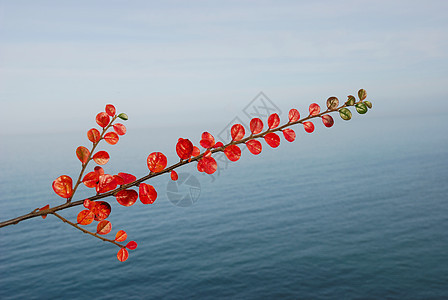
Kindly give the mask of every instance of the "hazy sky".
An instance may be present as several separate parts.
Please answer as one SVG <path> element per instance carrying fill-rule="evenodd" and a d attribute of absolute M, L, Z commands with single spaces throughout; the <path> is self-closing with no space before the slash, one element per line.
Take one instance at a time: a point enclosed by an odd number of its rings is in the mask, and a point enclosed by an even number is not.
<path fill-rule="evenodd" d="M 327 97 L 335 95 L 342 99 L 361 88 L 366 89 L 379 115 L 409 114 L 410 116 L 448 108 L 446 96 L 448 89 L 448 1 L 390 1 L 140 1 L 93 0 L 85 1 L 0 0 L 0 99 L 2 122 L 0 133 L 60 131 L 91 128 L 94 124 L 94 116 L 108 103 L 114 103 L 119 110 L 128 113 L 133 126 L 189 125 L 216 122 L 226 123 L 262 90 L 284 111 L 294 106 L 304 112 L 312 101 L 323 105 Z"/>

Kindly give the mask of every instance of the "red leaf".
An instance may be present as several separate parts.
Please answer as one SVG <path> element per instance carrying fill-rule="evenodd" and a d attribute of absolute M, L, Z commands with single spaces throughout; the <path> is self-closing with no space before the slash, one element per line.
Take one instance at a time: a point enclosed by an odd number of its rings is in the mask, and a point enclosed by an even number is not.
<path fill-rule="evenodd" d="M 195 157 L 197 156 L 200 155 L 200 149 L 198 147 L 195 146 L 193 147 L 192 156 Z"/>
<path fill-rule="evenodd" d="M 153 186 L 145 183 L 141 183 L 139 186 L 139 193 L 140 201 L 144 204 L 153 204 L 157 197 L 157 192 Z"/>
<path fill-rule="evenodd" d="M 82 146 L 79 146 L 76 150 L 76 154 L 78 158 L 82 163 L 83 164 L 87 163 L 88 159 L 89 159 L 90 151 L 86 148 Z"/>
<path fill-rule="evenodd" d="M 93 128 L 87 132 L 87 136 L 90 141 L 94 143 L 97 143 L 100 139 L 101 135 L 99 131 L 97 129 Z"/>
<path fill-rule="evenodd" d="M 119 174 L 117 175 L 123 179 L 123 183 L 120 185 L 125 184 L 127 184 L 133 182 L 137 179 L 136 176 L 132 175 L 133 174 L 123 173 L 118 173 Z"/>
<path fill-rule="evenodd" d="M 106 234 L 110 233 L 110 232 L 112 228 L 111 222 L 106 220 L 102 220 L 104 221 L 99 222 L 97 226 L 97 233 L 102 235 L 106 235 Z"/>
<path fill-rule="evenodd" d="M 203 132 L 202 134 L 202 138 L 200 142 L 200 145 L 204 148 L 208 148 L 212 147 L 215 143 L 214 137 L 209 133 L 207 132 Z"/>
<path fill-rule="evenodd" d="M 187 139 L 184 139 L 180 138 L 177 143 L 176 146 L 176 152 L 178 156 L 182 159 L 188 159 L 191 157 L 193 150 L 193 145 L 191 141 Z"/>
<path fill-rule="evenodd" d="M 119 191 L 115 196 L 119 204 L 120 204 L 124 206 L 131 206 L 135 203 L 138 198 L 138 193 L 134 190 L 121 190 L 123 191 Z"/>
<path fill-rule="evenodd" d="M 108 162 L 110 157 L 108 153 L 105 151 L 99 151 L 93 155 L 93 159 L 96 163 L 100 165 L 104 165 Z"/>
<path fill-rule="evenodd" d="M 309 112 L 311 116 L 314 116 L 319 114 L 320 112 L 320 106 L 316 103 L 312 103 L 309 107 Z"/>
<path fill-rule="evenodd" d="M 48 204 L 43 207 L 38 210 L 41 211 L 49 209 L 50 205 L 49 207 L 49 204 Z M 41 216 L 44 220 L 47 216 L 46 213 L 45 215 L 41 215 Z"/>
<path fill-rule="evenodd" d="M 106 174 L 102 175 L 100 175 L 99 178 L 98 184 L 96 187 L 97 194 L 98 193 L 104 193 L 112 190 L 116 188 L 117 187 L 117 183 L 112 175 Z"/>
<path fill-rule="evenodd" d="M 171 173 L 171 179 L 174 181 L 178 180 L 178 175 L 176 171 L 172 170 Z"/>
<path fill-rule="evenodd" d="M 106 104 L 105 111 L 109 116 L 113 117 L 115 115 L 116 111 L 115 107 L 113 105 L 109 104 L 107 106 Z"/>
<path fill-rule="evenodd" d="M 94 214 L 92 211 L 88 210 L 82 210 L 77 216 L 77 223 L 81 225 L 87 225 L 93 222 L 94 218 Z"/>
<path fill-rule="evenodd" d="M 56 194 L 64 198 L 70 198 L 72 195 L 73 191 L 72 184 L 72 178 L 66 175 L 62 175 L 53 181 L 52 187 Z"/>
<path fill-rule="evenodd" d="M 83 206 L 88 209 L 89 209 L 92 203 L 94 203 L 94 201 L 90 201 L 89 199 L 85 199 L 83 202 Z"/>
<path fill-rule="evenodd" d="M 223 146 L 223 143 L 221 142 L 216 142 L 215 145 L 214 144 L 212 148 L 218 148 Z"/>
<path fill-rule="evenodd" d="M 122 248 L 118 251 L 117 256 L 118 260 L 121 262 L 123 262 L 127 260 L 129 256 L 129 254 L 126 248 Z"/>
<path fill-rule="evenodd" d="M 199 172 L 205 172 L 205 166 L 203 161 L 202 159 L 198 161 L 197 168 Z"/>
<path fill-rule="evenodd" d="M 250 129 L 252 133 L 253 134 L 257 134 L 261 132 L 263 128 L 263 123 L 261 119 L 257 118 L 253 118 L 250 122 Z"/>
<path fill-rule="evenodd" d="M 103 128 L 104 128 L 109 124 L 110 118 L 108 114 L 104 112 L 100 112 L 96 117 L 96 121 L 99 126 Z"/>
<path fill-rule="evenodd" d="M 274 113 L 270 115 L 268 119 L 268 127 L 271 129 L 276 128 L 280 123 L 280 119 L 278 115 L 279 114 Z"/>
<path fill-rule="evenodd" d="M 293 132 L 295 131 L 289 128 L 282 130 L 284 136 L 287 141 L 292 142 L 295 140 L 296 136 L 295 132 Z"/>
<path fill-rule="evenodd" d="M 289 112 L 289 122 L 295 122 L 299 120 L 300 118 L 300 114 L 298 110 L 296 109 L 291 109 Z"/>
<path fill-rule="evenodd" d="M 117 186 L 119 185 L 123 185 L 124 183 L 124 179 L 118 175 L 113 175 L 114 179 L 117 184 Z"/>
<path fill-rule="evenodd" d="M 137 247 L 137 243 L 135 241 L 131 241 L 127 243 L 126 248 L 128 248 L 130 250 L 135 250 Z"/>
<path fill-rule="evenodd" d="M 225 148 L 224 152 L 227 158 L 232 161 L 237 161 L 241 156 L 241 149 L 236 145 L 230 145 Z"/>
<path fill-rule="evenodd" d="M 211 156 L 211 152 L 208 148 L 203 154 L 204 157 L 210 157 Z"/>
<path fill-rule="evenodd" d="M 202 161 L 204 168 L 204 172 L 208 174 L 213 174 L 217 169 L 217 163 L 215 159 L 213 157 L 209 156 L 210 157 L 203 157 L 201 161 Z"/>
<path fill-rule="evenodd" d="M 106 142 L 112 145 L 113 145 L 117 144 L 119 140 L 119 136 L 114 132 L 109 132 L 105 134 L 104 138 Z"/>
<path fill-rule="evenodd" d="M 91 203 L 89 209 L 94 213 L 95 217 L 94 216 L 95 221 L 101 221 L 105 219 L 107 219 L 111 212 L 111 207 L 109 203 L 104 201 L 91 201 Z"/>
<path fill-rule="evenodd" d="M 253 139 L 254 140 L 250 140 L 245 143 L 247 147 L 252 154 L 257 155 L 262 152 L 262 147 L 261 143 L 257 140 Z"/>
<path fill-rule="evenodd" d="M 303 125 L 306 132 L 311 133 L 314 131 L 314 124 L 311 122 L 304 122 Z"/>
<path fill-rule="evenodd" d="M 264 138 L 268 145 L 274 148 L 278 147 L 280 143 L 280 137 L 275 133 L 272 132 L 265 135 Z"/>
<path fill-rule="evenodd" d="M 334 110 L 338 107 L 339 103 L 339 101 L 337 97 L 330 97 L 329 99 L 328 97 L 326 104 L 329 110 Z"/>
<path fill-rule="evenodd" d="M 328 115 L 323 115 L 322 118 L 323 123 L 327 128 L 328 126 L 328 128 L 333 126 L 334 124 L 334 118 L 333 120 L 332 116 Z"/>
<path fill-rule="evenodd" d="M 113 127 L 115 131 L 118 135 L 124 135 L 126 133 L 126 129 L 125 125 L 124 125 L 120 123 L 117 123 L 113 125 Z"/>
<path fill-rule="evenodd" d="M 245 131 L 244 127 L 240 124 L 236 124 L 231 127 L 231 132 L 232 140 L 237 141 L 241 140 L 244 136 L 245 135 Z"/>
<path fill-rule="evenodd" d="M 95 166 L 94 170 L 98 175 L 99 176 L 104 174 L 104 170 L 103 168 L 99 166 Z"/>
<path fill-rule="evenodd" d="M 85 186 L 89 188 L 93 188 L 97 186 L 99 179 L 99 177 L 97 173 L 95 172 L 88 172 L 84 177 L 82 181 L 85 185 Z"/>
<path fill-rule="evenodd" d="M 151 172 L 159 172 L 163 170 L 167 165 L 167 159 L 165 155 L 163 153 L 159 152 L 154 152 L 149 155 L 147 159 L 147 163 L 148 167 Z"/>
<path fill-rule="evenodd" d="M 122 242 L 126 240 L 127 238 L 127 233 L 125 232 L 126 231 L 120 230 L 116 233 L 115 240 L 115 241 L 120 242 Z"/>

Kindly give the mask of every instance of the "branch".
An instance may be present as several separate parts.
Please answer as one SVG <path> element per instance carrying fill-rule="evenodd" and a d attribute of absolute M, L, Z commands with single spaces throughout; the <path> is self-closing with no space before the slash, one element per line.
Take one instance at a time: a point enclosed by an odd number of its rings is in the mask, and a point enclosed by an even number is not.
<path fill-rule="evenodd" d="M 159 172 L 151 172 L 147 175 L 140 178 L 130 183 L 122 185 L 119 187 L 111 191 L 80 200 L 72 202 L 70 197 L 66 203 L 48 209 L 42 210 L 36 209 L 29 213 L 6 221 L 0 222 L 0 228 L 18 223 L 24 220 L 40 216 L 44 216 L 48 214 L 53 214 L 65 222 L 69 223 L 71 225 L 69 221 L 61 219 L 61 217 L 55 212 L 62 210 L 81 205 L 87 200 L 93 201 L 116 195 L 120 191 L 133 187 L 137 187 L 141 183 L 157 176 L 170 172 L 175 169 L 182 166 L 199 160 L 203 158 L 206 152 L 203 153 L 188 160 L 183 160 L 166 168 Z M 281 131 L 286 128 L 315 118 L 319 118 L 327 114 L 338 111 L 343 108 L 361 103 L 363 100 L 342 105 L 333 109 L 328 109 L 325 111 L 315 115 L 310 115 L 294 122 L 289 122 L 279 127 L 267 130 L 258 134 L 249 136 L 238 141 L 232 141 L 227 144 L 215 149 L 210 149 L 211 154 L 218 152 L 223 152 L 225 148 L 231 145 L 236 145 L 245 143 L 250 140 L 264 137 L 268 133 Z M 82 175 L 87 165 L 88 164 L 83 164 L 82 170 L 74 189 L 74 192 L 81 182 Z M 101 135 L 101 140 L 106 131 L 112 124 L 112 123 L 116 118 L 115 116 L 112 121 L 103 131 Z M 89 156 L 90 161 L 92 154 L 98 142 L 93 144 L 92 150 Z M 77 228 L 80 226 L 74 226 Z"/>
<path fill-rule="evenodd" d="M 119 244 L 113 240 L 105 238 L 95 233 L 93 233 L 85 229 L 70 221 L 66 219 L 60 215 L 54 212 L 52 214 L 54 215 L 64 222 L 68 224 L 85 233 L 95 237 L 106 242 L 112 243 L 112 244 L 116 245 L 121 248 L 126 248 L 126 246 Z"/>
<path fill-rule="evenodd" d="M 116 115 L 110 122 L 103 130 L 98 141 L 93 143 L 92 149 L 91 149 L 87 159 L 86 158 L 87 162 L 82 164 L 82 168 L 78 177 L 78 179 L 73 189 L 72 196 L 67 199 L 67 202 L 71 202 L 72 199 L 79 185 L 82 181 L 82 176 L 88 164 L 92 159 L 93 153 L 99 143 L 103 138 L 104 140 L 104 135 L 107 131 L 113 124 L 113 122 L 117 119 Z"/>

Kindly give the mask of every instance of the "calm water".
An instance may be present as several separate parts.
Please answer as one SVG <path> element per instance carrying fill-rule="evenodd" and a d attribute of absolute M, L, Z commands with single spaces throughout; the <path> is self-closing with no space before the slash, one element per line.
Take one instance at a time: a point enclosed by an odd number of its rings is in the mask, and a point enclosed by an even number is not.
<path fill-rule="evenodd" d="M 316 133 L 306 135 L 298 129 L 298 140 L 291 144 L 283 140 L 278 150 L 266 147 L 258 158 L 245 151 L 241 160 L 228 166 L 221 165 L 221 172 L 213 178 L 197 173 L 193 167 L 180 170 L 196 177 L 201 185 L 200 197 L 192 207 L 182 208 L 172 205 L 165 194 L 169 176 L 160 177 L 152 182 L 160 194 L 154 206 L 138 204 L 130 208 L 121 207 L 113 200 L 111 218 L 113 233 L 122 228 L 139 244 L 126 263 L 117 262 L 116 256 L 117 248 L 76 231 L 53 217 L 28 220 L 20 224 L 0 229 L 0 299 L 53 299 L 57 298 L 90 299 L 151 299 L 180 299 L 184 298 L 233 299 L 448 299 L 448 138 L 443 117 L 433 117 L 412 126 L 407 118 L 390 120 L 373 118 L 369 114 L 348 124 L 340 121 L 330 130 L 317 126 Z M 73 150 L 85 141 L 81 133 L 48 136 L 4 137 L 1 145 L 0 218 L 4 220 L 48 203 L 55 205 L 62 202 L 51 190 L 51 180 L 62 174 L 75 175 L 79 168 Z M 140 176 L 147 172 L 145 160 L 149 152 L 163 150 L 173 159 L 175 137 L 160 149 L 141 139 L 142 134 L 153 135 L 158 133 L 145 131 L 125 138 L 111 152 L 112 160 L 108 172 L 128 171 Z M 74 220 L 79 208 L 63 213 Z M 78 197 L 91 195 L 83 188 Z"/>

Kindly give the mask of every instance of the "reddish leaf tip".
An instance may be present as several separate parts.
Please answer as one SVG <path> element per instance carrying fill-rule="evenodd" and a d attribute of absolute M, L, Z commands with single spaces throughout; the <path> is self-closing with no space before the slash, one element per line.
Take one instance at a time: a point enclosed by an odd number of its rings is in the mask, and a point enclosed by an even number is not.
<path fill-rule="evenodd" d="M 212 135 L 208 132 L 203 132 L 201 138 L 200 144 L 202 147 L 207 149 L 212 147 L 215 143 L 215 139 L 214 139 L 213 135 Z"/>
<path fill-rule="evenodd" d="M 122 242 L 126 240 L 127 238 L 127 234 L 124 230 L 120 230 L 116 233 L 115 240 L 115 241 L 120 242 Z"/>
<path fill-rule="evenodd" d="M 118 260 L 121 262 L 123 262 L 127 260 L 129 256 L 129 254 L 126 248 L 122 248 L 118 251 L 117 256 Z"/>
<path fill-rule="evenodd" d="M 117 133 L 115 132 L 109 132 L 104 135 L 104 140 L 108 143 L 112 145 L 114 145 L 118 143 L 119 139 L 119 137 Z"/>
<path fill-rule="evenodd" d="M 284 136 L 287 141 L 292 142 L 295 140 L 296 136 L 295 132 L 293 132 L 295 131 L 289 128 L 285 128 L 287 129 L 282 130 Z"/>
<path fill-rule="evenodd" d="M 135 250 L 137 247 L 137 243 L 135 241 L 131 241 L 127 243 L 126 248 L 130 250 Z"/>
<path fill-rule="evenodd" d="M 131 206 L 136 202 L 138 198 L 138 194 L 135 190 L 129 189 L 125 190 L 122 190 L 118 192 L 115 196 L 118 203 L 124 206 Z"/>
<path fill-rule="evenodd" d="M 153 204 L 157 198 L 157 192 L 153 186 L 145 183 L 140 183 L 139 188 L 139 195 L 140 201 L 144 204 Z"/>
<path fill-rule="evenodd" d="M 102 235 L 106 235 L 106 234 L 110 233 L 110 232 L 112 228 L 111 222 L 106 220 L 102 220 L 104 221 L 100 221 L 97 226 L 97 233 Z"/>
<path fill-rule="evenodd" d="M 271 133 L 267 133 L 264 137 L 265 140 L 268 145 L 274 148 L 278 147 L 280 144 L 280 138 L 276 133 L 270 132 Z"/>
<path fill-rule="evenodd" d="M 187 139 L 180 138 L 177 143 L 176 146 L 176 152 L 180 159 L 189 159 L 193 153 L 194 147 L 191 141 Z"/>
<path fill-rule="evenodd" d="M 309 110 L 310 116 L 315 116 L 319 114 L 320 112 L 320 107 L 317 103 L 313 103 L 309 106 Z"/>
<path fill-rule="evenodd" d="M 333 120 L 332 116 L 328 115 L 323 115 L 322 117 L 322 121 L 325 126 L 328 127 L 328 128 L 333 126 L 334 124 L 334 118 Z"/>
<path fill-rule="evenodd" d="M 280 119 L 277 113 L 274 113 L 270 115 L 268 119 L 268 127 L 271 129 L 276 128 L 280 123 Z"/>
<path fill-rule="evenodd" d="M 260 142 L 260 141 L 253 139 L 251 140 L 250 140 L 245 143 L 247 147 L 252 154 L 257 155 L 262 152 L 262 146 Z"/>
<path fill-rule="evenodd" d="M 263 123 L 261 119 L 257 118 L 253 118 L 250 122 L 250 129 L 252 133 L 252 134 L 256 134 L 260 133 L 263 129 Z"/>
<path fill-rule="evenodd" d="M 230 145 L 225 148 L 224 152 L 227 158 L 231 161 L 238 161 L 241 156 L 241 149 L 236 145 Z"/>
<path fill-rule="evenodd" d="M 72 195 L 73 191 L 72 184 L 72 178 L 66 175 L 62 175 L 53 181 L 52 187 L 56 194 L 64 198 L 70 198 Z"/>
<path fill-rule="evenodd" d="M 97 114 L 96 119 L 97 124 L 101 127 L 104 128 L 109 124 L 110 120 L 110 116 L 105 112 L 102 112 Z"/>
<path fill-rule="evenodd" d="M 104 165 L 109 161 L 110 157 L 108 153 L 109 152 L 103 151 L 99 151 L 92 156 L 94 157 L 92 157 L 95 162 L 100 165 Z"/>
<path fill-rule="evenodd" d="M 304 128 L 307 133 L 311 133 L 313 132 L 315 128 L 313 123 L 311 122 L 304 122 L 303 124 Z"/>
<path fill-rule="evenodd" d="M 295 122 L 299 120 L 300 118 L 300 114 L 298 110 L 296 109 L 291 109 L 289 112 L 288 118 L 289 116 L 289 122 Z"/>
<path fill-rule="evenodd" d="M 241 140 L 244 136 L 245 135 L 245 131 L 244 127 L 240 124 L 234 124 L 231 128 L 231 136 L 233 141 L 237 141 Z"/>
<path fill-rule="evenodd" d="M 153 172 L 159 172 L 163 170 L 167 165 L 167 159 L 165 155 L 163 153 L 159 152 L 153 152 L 148 156 L 147 161 L 147 165 L 150 171 Z"/>
<path fill-rule="evenodd" d="M 49 209 L 50 205 L 49 207 L 49 204 L 48 204 L 43 207 L 38 210 L 41 211 Z M 44 219 L 47 217 L 47 214 L 45 214 L 40 216 Z"/>
<path fill-rule="evenodd" d="M 90 210 L 83 210 L 77 214 L 77 223 L 81 225 L 88 225 L 93 222 L 94 218 L 94 213 Z"/>
<path fill-rule="evenodd" d="M 113 117 L 114 116 L 116 112 L 116 108 L 111 104 L 107 104 L 105 108 L 105 112 L 111 117 Z"/>

